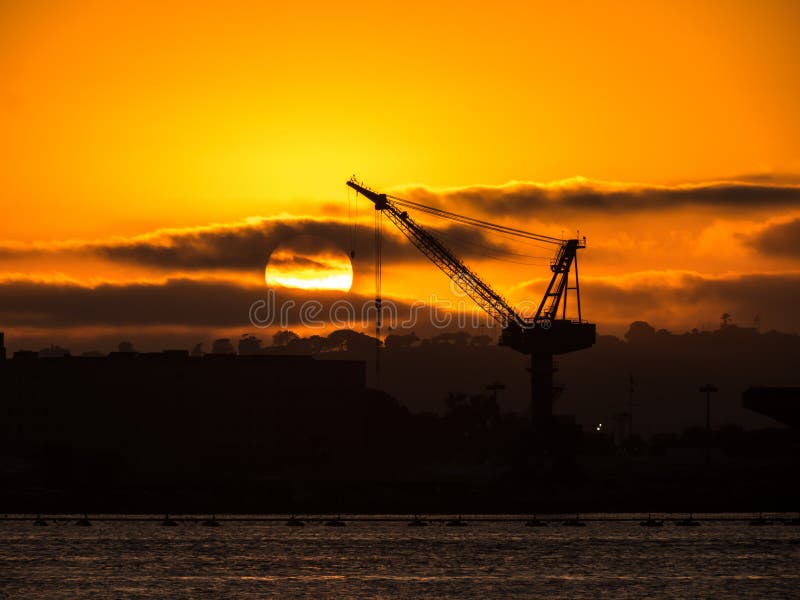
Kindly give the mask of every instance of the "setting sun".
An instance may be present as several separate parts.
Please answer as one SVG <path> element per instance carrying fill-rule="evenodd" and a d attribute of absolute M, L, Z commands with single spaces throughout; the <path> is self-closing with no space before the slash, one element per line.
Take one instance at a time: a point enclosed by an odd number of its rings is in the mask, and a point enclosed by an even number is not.
<path fill-rule="evenodd" d="M 306 236 L 301 236 L 277 247 L 271 254 L 265 270 L 265 281 L 268 286 L 312 290 L 334 290 L 349 291 L 353 282 L 353 271 L 351 262 L 344 253 L 335 254 L 330 251 L 316 251 L 302 248 L 313 242 Z"/>

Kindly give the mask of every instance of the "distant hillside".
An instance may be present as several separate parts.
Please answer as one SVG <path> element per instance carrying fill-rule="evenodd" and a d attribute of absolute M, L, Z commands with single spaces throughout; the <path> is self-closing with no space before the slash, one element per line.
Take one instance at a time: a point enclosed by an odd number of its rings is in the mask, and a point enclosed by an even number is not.
<path fill-rule="evenodd" d="M 728 325 L 714 331 L 673 334 L 665 330 L 656 330 L 645 322 L 632 323 L 624 339 L 601 335 L 594 347 L 588 350 L 558 357 L 557 383 L 563 385 L 563 393 L 555 405 L 555 412 L 575 415 L 586 428 L 604 422 L 606 430 L 613 425 L 615 414 L 628 410 L 629 382 L 633 377 L 634 431 L 645 434 L 681 430 L 689 426 L 705 424 L 705 399 L 697 390 L 700 385 L 711 382 L 721 389 L 712 399 L 712 422 L 715 427 L 730 423 L 751 427 L 773 426 L 774 422 L 741 407 L 741 392 L 753 385 L 800 385 L 800 336 L 773 331 L 761 333 L 754 329 Z M 499 401 L 504 410 L 523 411 L 527 409 L 529 394 L 528 358 L 509 349 L 486 343 L 473 344 L 470 335 L 448 335 L 443 339 L 423 340 L 407 347 L 387 348 L 381 351 L 380 383 L 382 388 L 413 410 L 444 410 L 444 400 L 449 392 L 478 393 L 493 381 L 501 381 L 507 388 L 499 392 Z M 368 384 L 376 385 L 374 341 L 363 340 L 356 349 L 321 353 L 320 357 L 342 355 L 367 361 Z"/>

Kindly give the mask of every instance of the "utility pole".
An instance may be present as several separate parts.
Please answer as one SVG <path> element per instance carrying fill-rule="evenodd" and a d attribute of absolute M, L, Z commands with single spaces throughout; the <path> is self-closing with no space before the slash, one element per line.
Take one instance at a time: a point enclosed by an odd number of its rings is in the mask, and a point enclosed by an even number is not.
<path fill-rule="evenodd" d="M 710 410 L 711 394 L 719 391 L 717 387 L 710 383 L 702 386 L 697 390 L 701 393 L 705 393 L 706 397 L 706 460 L 707 464 L 711 464 L 711 457 L 712 437 L 710 417 Z"/>
<path fill-rule="evenodd" d="M 629 419 L 628 428 L 628 436 L 629 438 L 633 436 L 633 412 L 634 380 L 633 375 L 629 373 L 628 406 L 629 404 L 628 421 Z"/>

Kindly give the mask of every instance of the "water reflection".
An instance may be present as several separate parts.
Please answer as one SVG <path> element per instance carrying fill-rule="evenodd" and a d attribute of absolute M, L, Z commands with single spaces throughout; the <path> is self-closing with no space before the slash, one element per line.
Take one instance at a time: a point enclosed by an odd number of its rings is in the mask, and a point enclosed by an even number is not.
<path fill-rule="evenodd" d="M 523 522 L 470 522 L 470 527 L 408 527 L 402 523 L 350 523 L 344 528 L 325 527 L 321 522 L 289 529 L 282 520 L 273 524 L 226 522 L 224 527 L 210 529 L 195 523 L 181 523 L 181 527 L 161 527 L 149 522 L 105 522 L 95 519 L 90 527 L 34 527 L 31 522 L 1 522 L 0 567 L 4 593 L 10 598 L 118 598 L 122 596 L 219 598 L 324 597 L 461 598 L 465 596 L 507 597 L 594 598 L 604 594 L 624 598 L 740 597 L 789 597 L 797 588 L 798 530 L 787 527 L 751 528 L 746 523 L 706 522 L 699 528 L 670 527 L 642 528 L 635 522 L 590 522 L 586 528 L 525 528 Z"/>

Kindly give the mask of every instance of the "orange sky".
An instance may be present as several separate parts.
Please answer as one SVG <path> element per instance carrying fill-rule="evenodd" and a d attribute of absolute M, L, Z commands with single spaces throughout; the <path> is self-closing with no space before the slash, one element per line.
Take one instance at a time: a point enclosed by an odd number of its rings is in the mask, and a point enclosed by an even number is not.
<path fill-rule="evenodd" d="M 0 246 L 19 249 L 37 242 L 50 248 L 45 254 L 0 256 L 0 275 L 4 280 L 34 277 L 86 285 L 186 276 L 263 283 L 265 261 L 257 268 L 212 269 L 163 267 L 62 250 L 67 239 L 81 245 L 126 240 L 162 229 L 240 223 L 250 217 L 341 217 L 347 192 L 343 181 L 354 173 L 377 189 L 401 189 L 416 185 L 437 191 L 468 186 L 501 186 L 511 181 L 551 183 L 582 175 L 592 187 L 668 186 L 725 181 L 800 183 L 800 79 L 795 75 L 799 57 L 800 4 L 793 2 L 658 3 L 420 2 L 369 2 L 309 3 L 9 0 L 0 4 L 0 200 L 5 217 L 0 223 Z M 797 254 L 764 254 L 753 242 L 759 231 L 800 218 L 800 200 L 760 205 L 757 189 L 746 205 L 689 203 L 649 210 L 605 210 L 511 214 L 485 210 L 486 216 L 545 233 L 580 230 L 590 237 L 583 274 L 622 288 L 653 274 L 673 283 L 689 272 L 707 278 L 735 278 L 766 272 L 780 276 L 800 272 Z M 413 298 L 449 288 L 431 265 L 387 264 L 387 291 Z M 508 295 L 523 297 L 525 283 L 547 274 L 479 260 L 476 268 Z M 687 328 L 718 317 L 716 308 L 697 309 L 687 317 L 673 301 L 663 324 Z M 593 319 L 618 326 L 637 317 L 633 309 L 612 320 L 612 308 L 598 303 Z M 473 213 L 483 210 L 453 198 L 449 209 Z M 774 326 L 795 327 L 775 317 Z"/>

